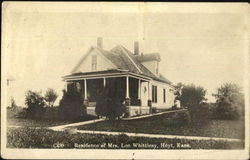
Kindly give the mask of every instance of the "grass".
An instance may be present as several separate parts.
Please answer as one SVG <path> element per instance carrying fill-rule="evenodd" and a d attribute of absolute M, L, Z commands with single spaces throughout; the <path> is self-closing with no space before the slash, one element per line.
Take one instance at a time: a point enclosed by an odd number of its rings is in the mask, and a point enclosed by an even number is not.
<path fill-rule="evenodd" d="M 111 122 L 109 121 L 105 121 L 87 125 L 82 126 L 78 126 L 77 129 L 82 130 L 87 130 L 110 131 L 128 132 L 139 133 L 162 134 L 171 135 L 178 135 L 195 136 L 214 137 L 231 138 L 235 138 L 244 139 L 244 122 L 239 120 L 207 120 L 206 122 L 202 121 L 194 121 L 189 124 L 182 126 L 172 126 L 167 123 L 173 114 L 174 113 L 170 113 L 141 119 L 133 120 L 129 120 L 125 121 L 125 120 Z"/>
<path fill-rule="evenodd" d="M 38 120 L 23 118 L 13 118 L 15 117 L 9 118 L 7 120 L 7 125 L 9 126 L 13 126 L 30 127 L 49 127 L 54 126 L 67 124 L 79 122 L 84 121 L 95 119 L 97 117 L 91 116 L 86 116 L 79 119 L 73 120 Z"/>
<path fill-rule="evenodd" d="M 130 137 L 124 134 L 116 136 L 109 135 L 93 134 L 85 134 L 77 133 L 73 134 L 69 132 L 65 131 L 55 131 L 49 130 L 44 128 L 38 129 L 27 127 L 23 127 L 19 128 L 8 128 L 7 133 L 7 148 L 53 148 L 57 149 L 62 148 L 92 149 L 244 149 L 244 143 L 242 142 L 215 141 L 211 140 L 196 140 L 174 139 L 153 138 L 137 137 Z M 121 147 L 125 145 L 127 147 Z"/>

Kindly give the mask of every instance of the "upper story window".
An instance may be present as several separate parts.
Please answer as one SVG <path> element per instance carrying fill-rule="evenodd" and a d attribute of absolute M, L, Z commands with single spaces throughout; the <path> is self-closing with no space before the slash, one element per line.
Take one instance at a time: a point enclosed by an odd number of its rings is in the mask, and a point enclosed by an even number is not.
<path fill-rule="evenodd" d="M 152 101 L 153 103 L 157 103 L 157 86 L 152 85 Z"/>
<path fill-rule="evenodd" d="M 92 71 L 96 71 L 97 67 L 97 55 L 92 55 Z"/>

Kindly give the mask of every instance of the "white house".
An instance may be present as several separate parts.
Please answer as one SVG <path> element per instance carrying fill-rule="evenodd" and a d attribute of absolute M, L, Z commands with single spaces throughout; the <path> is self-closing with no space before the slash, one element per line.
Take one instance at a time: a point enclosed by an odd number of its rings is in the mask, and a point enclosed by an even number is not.
<path fill-rule="evenodd" d="M 118 85 L 117 95 L 125 101 L 128 108 L 129 115 L 131 116 L 139 114 L 150 114 L 150 107 L 154 107 L 158 110 L 162 110 L 170 108 L 174 105 L 175 94 L 174 96 L 175 88 L 170 81 L 160 74 L 160 63 L 161 59 L 159 53 L 143 54 L 139 53 L 139 42 L 134 42 L 134 53 L 133 53 L 121 45 L 119 45 L 108 51 L 103 49 L 102 44 L 102 38 L 98 38 L 96 47 L 92 46 L 73 69 L 70 75 L 64 76 L 63 79 L 67 84 L 67 89 L 74 87 L 81 93 L 84 99 L 83 105 L 87 106 L 87 114 L 95 114 L 96 97 L 104 87 L 112 78 L 118 81 L 117 87 Z"/>

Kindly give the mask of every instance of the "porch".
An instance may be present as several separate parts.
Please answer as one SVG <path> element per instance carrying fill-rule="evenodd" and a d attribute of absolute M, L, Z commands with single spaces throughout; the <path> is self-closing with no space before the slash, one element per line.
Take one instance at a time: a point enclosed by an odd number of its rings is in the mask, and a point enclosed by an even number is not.
<path fill-rule="evenodd" d="M 67 84 L 66 87 L 66 91 L 76 91 L 80 93 L 83 100 L 83 106 L 86 107 L 86 113 L 92 115 L 96 115 L 95 111 L 96 103 L 103 92 L 105 86 L 112 86 L 114 91 L 112 96 L 119 100 L 123 101 L 126 106 L 127 110 L 127 114 L 130 116 L 149 114 L 151 109 L 150 108 L 151 106 L 150 79 L 140 76 L 132 75 L 128 73 L 123 75 L 111 75 L 113 74 L 108 75 L 96 76 L 98 75 L 92 76 L 87 76 L 68 79 L 66 80 Z"/>

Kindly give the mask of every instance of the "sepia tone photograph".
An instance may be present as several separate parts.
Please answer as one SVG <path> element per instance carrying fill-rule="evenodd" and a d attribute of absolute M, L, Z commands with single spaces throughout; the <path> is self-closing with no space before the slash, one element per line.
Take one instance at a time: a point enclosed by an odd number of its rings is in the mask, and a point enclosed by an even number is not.
<path fill-rule="evenodd" d="M 248 3 L 190 3 L 118 2 L 4 2 L 2 6 L 1 81 L 1 154 L 2 158 L 42 159 L 46 158 L 69 159 L 77 158 L 88 159 L 223 159 L 249 159 L 249 53 L 250 9 Z"/>

